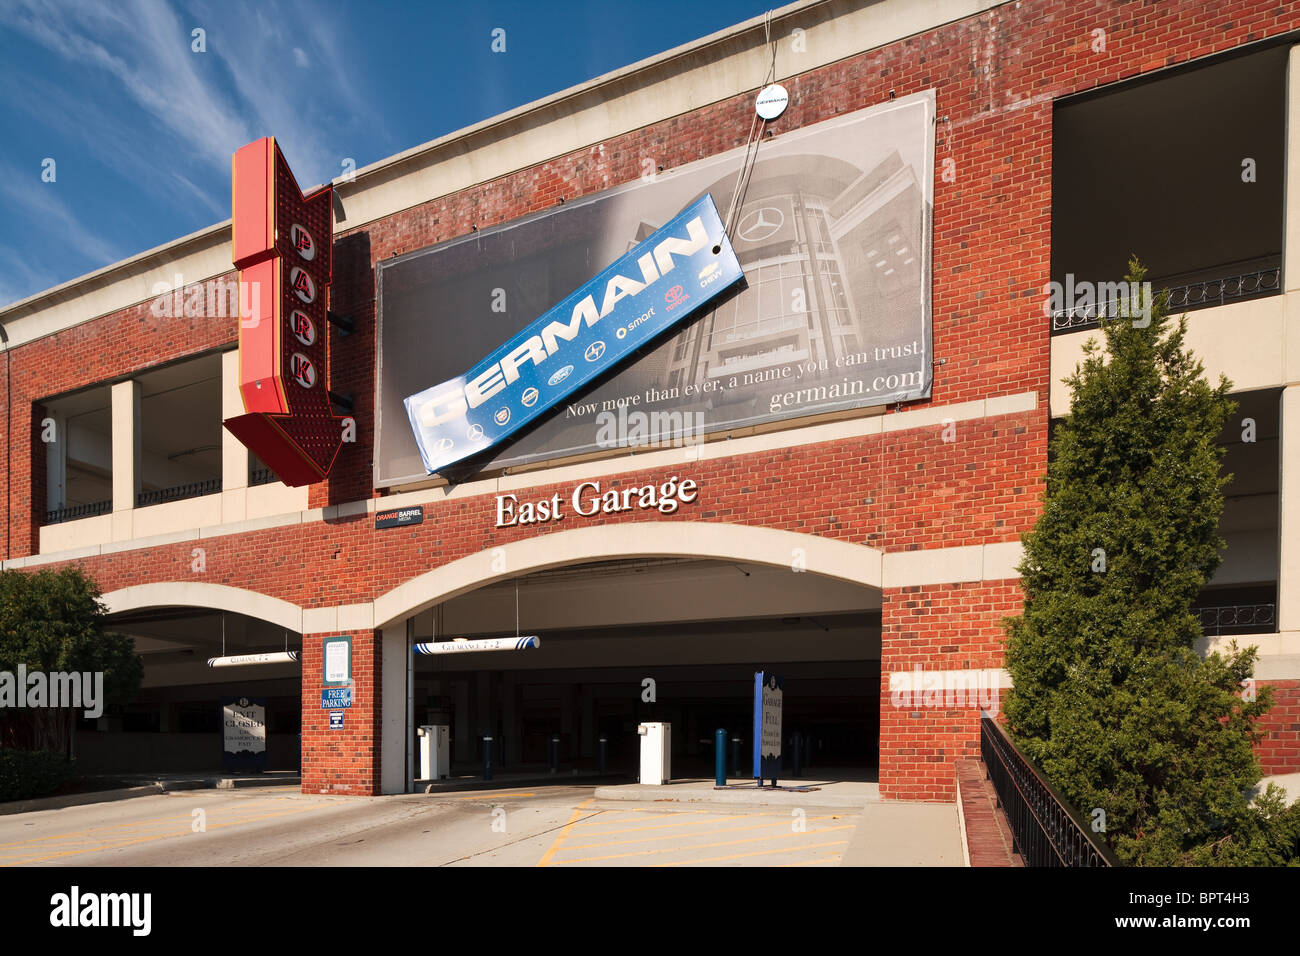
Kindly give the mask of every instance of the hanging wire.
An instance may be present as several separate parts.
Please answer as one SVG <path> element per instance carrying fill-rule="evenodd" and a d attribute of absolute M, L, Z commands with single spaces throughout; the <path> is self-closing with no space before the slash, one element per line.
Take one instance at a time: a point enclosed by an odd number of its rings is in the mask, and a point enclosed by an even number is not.
<path fill-rule="evenodd" d="M 756 110 L 745 145 L 745 154 L 724 225 L 725 229 L 729 235 L 734 232 L 743 201 L 743 197 L 750 181 L 757 156 L 758 146 L 762 138 L 762 133 L 768 121 L 758 115 Z M 775 80 L 777 44 L 771 37 L 771 9 L 764 14 L 765 41 L 771 50 L 771 57 L 767 74 L 759 90 L 771 84 Z"/>

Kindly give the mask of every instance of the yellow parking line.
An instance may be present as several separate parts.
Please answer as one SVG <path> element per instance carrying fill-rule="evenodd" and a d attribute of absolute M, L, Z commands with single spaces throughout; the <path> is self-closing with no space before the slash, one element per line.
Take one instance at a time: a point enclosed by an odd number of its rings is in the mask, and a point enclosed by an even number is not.
<path fill-rule="evenodd" d="M 574 810 L 569 821 L 561 830 L 550 847 L 536 865 L 542 867 L 548 865 L 573 826 L 579 819 L 584 809 L 593 801 L 589 798 L 578 805 Z"/>
<path fill-rule="evenodd" d="M 697 819 L 668 823 L 656 824 L 612 830 L 603 830 L 597 831 L 589 825 L 582 828 L 582 836 L 596 835 L 600 836 L 669 828 L 675 828 L 704 825 L 717 822 L 745 818 L 744 813 L 713 818 Z M 618 823 L 631 821 L 614 821 Z"/>
<path fill-rule="evenodd" d="M 615 859 L 663 853 L 680 852 L 684 850 L 693 850 L 758 842 L 831 832 L 836 830 L 851 829 L 853 825 L 844 825 L 799 833 L 792 833 L 705 844 L 698 844 L 687 847 L 678 847 L 633 851 L 629 853 L 561 860 L 556 861 L 557 865 Z"/>
<path fill-rule="evenodd" d="M 711 863 L 727 860 L 745 858 L 763 855 L 769 855 L 830 846 L 846 845 L 849 841 L 834 841 L 806 846 L 799 846 L 714 857 L 702 859 L 651 864 L 655 867 L 686 866 L 698 864 Z"/>

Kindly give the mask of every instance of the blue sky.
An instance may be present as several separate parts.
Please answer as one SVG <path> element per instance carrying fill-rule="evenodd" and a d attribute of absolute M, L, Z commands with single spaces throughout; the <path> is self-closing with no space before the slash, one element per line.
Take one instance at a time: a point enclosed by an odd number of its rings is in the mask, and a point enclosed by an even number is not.
<path fill-rule="evenodd" d="M 179 2 L 160 0 L 0 0 L 0 307 L 229 217 L 231 154 L 243 143 L 274 134 L 304 188 L 339 176 L 348 157 L 358 167 L 760 14 L 780 3 L 751 0 L 658 0 L 652 5 L 609 0 L 517 0 L 333 3 L 298 0 Z M 496 29 L 504 30 L 504 53 L 491 50 Z M 195 29 L 201 29 L 204 51 L 196 52 Z"/>

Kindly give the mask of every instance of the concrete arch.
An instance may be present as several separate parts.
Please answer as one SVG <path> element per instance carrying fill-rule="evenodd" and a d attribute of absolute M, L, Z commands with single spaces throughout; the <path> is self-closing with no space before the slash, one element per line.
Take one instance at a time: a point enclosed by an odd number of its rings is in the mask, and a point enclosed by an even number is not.
<path fill-rule="evenodd" d="M 387 626 L 448 599 L 502 579 L 564 565 L 591 561 L 649 557 L 687 557 L 748 562 L 790 568 L 798 560 L 807 572 L 879 589 L 882 581 L 882 553 L 876 549 L 812 535 L 769 528 L 716 522 L 650 521 L 577 528 L 520 540 L 462 558 L 409 580 L 378 597 L 372 607 L 375 628 Z"/>
<path fill-rule="evenodd" d="M 126 587 L 103 595 L 102 599 L 112 614 L 154 607 L 197 607 L 231 611 L 262 620 L 298 633 L 303 629 L 303 609 L 294 604 L 256 592 L 224 585 L 200 582 L 156 582 Z"/>

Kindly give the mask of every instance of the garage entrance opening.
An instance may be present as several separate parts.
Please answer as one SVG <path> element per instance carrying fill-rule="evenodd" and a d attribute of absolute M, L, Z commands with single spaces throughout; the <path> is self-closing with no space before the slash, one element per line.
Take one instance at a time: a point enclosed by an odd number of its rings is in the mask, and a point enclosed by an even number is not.
<path fill-rule="evenodd" d="M 74 746 L 79 773 L 139 773 L 214 772 L 222 770 L 223 736 L 221 701 L 226 698 L 266 700 L 267 771 L 300 769 L 301 665 L 296 663 L 210 668 L 206 662 L 213 657 L 301 650 L 301 635 L 265 621 L 233 612 L 191 607 L 156 607 L 111 615 L 105 629 L 131 636 L 145 666 L 142 684 L 131 703 L 109 709 L 98 721 L 79 720 Z"/>
<path fill-rule="evenodd" d="M 535 634 L 542 638 L 539 650 L 414 656 L 414 725 L 449 725 L 453 774 L 472 774 L 482 767 L 482 737 L 492 735 L 494 766 L 504 772 L 549 771 L 556 745 L 560 777 L 598 769 L 599 737 L 606 737 L 607 770 L 635 777 L 639 752 L 638 724 L 649 720 L 671 722 L 674 777 L 712 775 L 715 729 L 728 730 L 728 767 L 733 766 L 732 739 L 739 740 L 740 776 L 750 775 L 753 672 L 767 668 L 785 678 L 784 735 L 802 734 L 808 770 L 873 781 L 878 763 L 880 662 L 880 600 L 878 591 L 812 574 L 762 565 L 688 559 L 635 559 L 566 566 L 487 586 L 437 605 L 413 618 L 415 642 Z"/>

